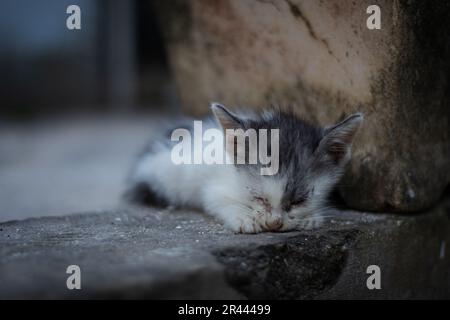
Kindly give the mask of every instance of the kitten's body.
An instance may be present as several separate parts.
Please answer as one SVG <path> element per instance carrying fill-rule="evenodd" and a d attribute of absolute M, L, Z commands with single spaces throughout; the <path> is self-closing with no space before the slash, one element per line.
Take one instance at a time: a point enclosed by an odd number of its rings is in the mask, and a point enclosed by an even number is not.
<path fill-rule="evenodd" d="M 212 106 L 217 121 L 211 118 L 203 122 L 204 129 L 214 127 L 222 129 L 279 129 L 279 172 L 272 176 L 262 176 L 258 169 L 260 165 L 201 164 L 177 165 L 171 161 L 171 152 L 175 142 L 170 141 L 170 133 L 154 140 L 140 158 L 131 176 L 131 181 L 135 197 L 146 197 L 169 205 L 198 208 L 218 218 L 234 231 L 248 233 L 265 231 L 288 230 L 296 228 L 311 228 L 320 224 L 324 205 L 331 190 L 343 174 L 343 169 L 350 156 L 350 148 L 353 137 L 362 119 L 360 114 L 353 115 L 334 127 L 326 129 L 315 127 L 299 119 L 292 113 L 285 113 L 278 111 L 268 111 L 259 116 L 239 116 L 230 112 L 220 105 Z M 185 125 L 177 125 L 192 131 L 192 120 Z"/>

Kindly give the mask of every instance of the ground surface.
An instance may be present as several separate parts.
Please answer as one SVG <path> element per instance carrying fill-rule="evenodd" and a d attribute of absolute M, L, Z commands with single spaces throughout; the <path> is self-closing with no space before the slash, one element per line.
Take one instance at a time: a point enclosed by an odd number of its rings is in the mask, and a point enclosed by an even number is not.
<path fill-rule="evenodd" d="M 199 213 L 129 207 L 113 211 L 90 213 L 60 217 L 38 218 L 0 224 L 0 298 L 275 298 L 280 299 L 303 298 L 424 298 L 449 297 L 449 278 L 450 262 L 446 253 L 446 245 L 450 240 L 449 205 L 448 201 L 427 214 L 404 217 L 346 211 L 332 211 L 336 218 L 331 219 L 319 230 L 251 235 L 233 234 L 215 221 Z M 81 269 L 81 290 L 68 290 L 66 286 L 66 267 L 77 264 Z M 366 272 L 369 265 L 378 265 L 381 270 L 381 290 L 369 290 L 365 284 L 369 276 Z"/>
<path fill-rule="evenodd" d="M 407 216 L 332 210 L 326 224 L 318 230 L 250 235 L 234 234 L 201 213 L 129 206 L 119 201 L 124 185 L 126 170 L 131 164 L 132 157 L 161 122 L 157 119 L 137 118 L 96 119 L 90 118 L 20 127 L 3 127 L 0 132 L 0 221 L 16 220 L 0 223 L 0 298 L 322 298 L 450 298 L 450 259 L 446 252 L 450 238 L 450 201 L 443 199 L 439 205 L 425 213 Z M 78 265 L 81 269 L 81 290 L 67 290 L 68 265 Z M 381 268 L 381 290 L 367 289 L 367 268 L 372 264 Z"/>
<path fill-rule="evenodd" d="M 158 126 L 159 118 L 149 115 L 138 117 L 125 116 L 119 117 L 81 116 L 56 119 L 23 124 L 0 126 L 0 222 L 30 217 L 71 214 L 79 212 L 110 209 L 116 206 L 124 189 L 126 176 L 135 155 Z"/>

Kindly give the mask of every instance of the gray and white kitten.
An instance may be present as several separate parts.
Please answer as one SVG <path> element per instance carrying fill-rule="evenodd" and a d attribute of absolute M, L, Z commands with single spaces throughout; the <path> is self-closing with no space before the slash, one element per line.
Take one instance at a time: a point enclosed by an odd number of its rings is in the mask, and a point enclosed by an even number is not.
<path fill-rule="evenodd" d="M 245 164 L 241 165 L 175 165 L 171 160 L 171 149 L 174 144 L 170 139 L 170 133 L 152 142 L 139 159 L 131 175 L 131 196 L 136 199 L 153 202 L 157 201 L 174 206 L 198 208 L 219 219 L 228 227 L 236 232 L 247 233 L 256 233 L 266 231 L 283 231 L 302 228 L 309 229 L 319 226 L 323 220 L 323 214 L 328 196 L 343 174 L 351 155 L 351 147 L 355 134 L 363 119 L 363 115 L 359 113 L 354 114 L 335 125 L 325 128 L 316 127 L 296 117 L 293 112 L 269 110 L 257 115 L 243 115 L 231 112 L 219 104 L 212 104 L 211 108 L 215 117 L 203 121 L 203 128 L 214 127 L 224 130 L 229 128 L 256 129 L 279 129 L 279 169 L 276 175 L 268 176 L 260 175 L 256 165 Z M 192 131 L 192 122 L 182 127 Z"/>

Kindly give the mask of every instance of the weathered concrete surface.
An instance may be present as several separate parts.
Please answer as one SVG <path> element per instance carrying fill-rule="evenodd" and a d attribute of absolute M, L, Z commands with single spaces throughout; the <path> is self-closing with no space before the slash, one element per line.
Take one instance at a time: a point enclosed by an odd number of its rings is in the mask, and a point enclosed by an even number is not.
<path fill-rule="evenodd" d="M 88 114 L 90 115 L 69 115 L 31 122 L 19 123 L 0 123 L 0 222 L 33 217 L 69 214 L 99 210 L 111 210 L 116 206 L 124 191 L 127 174 L 137 154 L 144 146 L 151 135 L 157 132 L 163 117 L 155 114 L 127 115 L 122 114 L 118 116 Z"/>
<path fill-rule="evenodd" d="M 267 233 L 255 235 L 236 235 L 224 229 L 221 225 L 199 213 L 129 207 L 112 212 L 102 212 L 62 217 L 37 218 L 0 224 L 0 298 L 233 298 L 450 298 L 450 259 L 446 251 L 450 238 L 450 202 L 446 201 L 429 213 L 412 216 L 374 214 L 346 211 L 334 211 L 324 227 L 315 231 L 304 231 L 285 233 Z M 381 266 L 382 289 L 369 291 L 366 286 L 366 267 L 373 264 Z M 66 267 L 75 264 L 81 267 L 81 290 L 66 290 Z"/>
<path fill-rule="evenodd" d="M 346 114 L 357 111 L 365 112 L 365 123 L 355 142 L 353 160 L 346 175 L 341 192 L 348 204 L 360 210 L 412 212 L 428 208 L 437 201 L 450 181 L 450 66 L 450 3 L 443 1 L 426 2 L 418 0 L 406 1 L 376 1 L 381 9 L 381 30 L 370 30 L 366 27 L 367 7 L 375 3 L 368 1 L 328 1 L 294 0 L 245 1 L 237 0 L 199 1 L 178 0 L 167 5 L 160 0 L 161 24 L 166 34 L 169 56 L 185 110 L 195 114 L 206 114 L 210 101 L 219 101 L 229 106 L 266 107 L 271 104 L 290 105 L 304 118 L 323 125 L 331 125 Z"/>

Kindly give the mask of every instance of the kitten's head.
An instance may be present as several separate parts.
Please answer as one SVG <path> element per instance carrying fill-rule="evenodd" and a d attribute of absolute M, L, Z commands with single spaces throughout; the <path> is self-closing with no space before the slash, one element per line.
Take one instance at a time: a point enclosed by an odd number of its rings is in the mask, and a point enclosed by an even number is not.
<path fill-rule="evenodd" d="M 270 231 L 295 229 L 301 227 L 314 227 L 315 223 L 320 223 L 321 215 L 330 192 L 343 175 L 345 167 L 351 156 L 351 147 L 355 134 L 363 119 L 363 115 L 359 113 L 353 114 L 337 124 L 324 128 L 316 127 L 300 119 L 292 112 L 285 112 L 278 110 L 265 111 L 260 115 L 241 115 L 231 112 L 221 105 L 217 104 L 212 104 L 213 113 L 223 129 L 255 129 L 257 133 L 259 129 L 279 129 L 279 167 L 276 175 L 260 175 L 261 164 L 246 164 L 236 165 L 242 193 L 236 201 L 243 202 L 255 216 L 261 224 L 261 229 Z M 247 138 L 245 147 L 247 161 L 250 142 Z M 270 156 L 271 150 L 271 140 L 269 136 L 268 141 Z"/>

